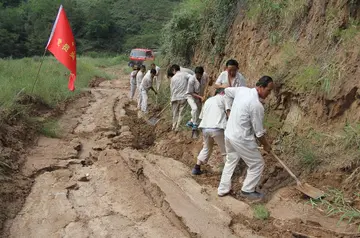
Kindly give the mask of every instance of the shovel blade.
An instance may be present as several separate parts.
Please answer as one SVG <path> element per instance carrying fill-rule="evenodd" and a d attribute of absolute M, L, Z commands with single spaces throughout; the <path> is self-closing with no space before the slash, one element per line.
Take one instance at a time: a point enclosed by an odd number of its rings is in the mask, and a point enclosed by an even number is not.
<path fill-rule="evenodd" d="M 302 183 L 301 185 L 297 185 L 297 189 L 306 195 L 314 199 L 319 199 L 325 196 L 324 192 L 319 189 L 316 188 L 307 183 Z"/>
<path fill-rule="evenodd" d="M 155 125 L 161 120 L 159 118 L 153 117 L 154 118 L 150 118 L 148 121 L 149 124 L 151 125 Z"/>

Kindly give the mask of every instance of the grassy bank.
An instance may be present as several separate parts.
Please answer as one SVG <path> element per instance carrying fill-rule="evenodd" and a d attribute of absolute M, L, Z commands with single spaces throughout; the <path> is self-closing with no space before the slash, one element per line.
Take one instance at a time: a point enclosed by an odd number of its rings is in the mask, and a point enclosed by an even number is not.
<path fill-rule="evenodd" d="M 86 87 L 91 79 L 96 76 L 110 79 L 112 75 L 108 75 L 101 70 L 101 68 L 123 63 L 123 56 L 108 58 L 101 58 L 79 57 L 77 63 L 77 78 L 75 84 L 76 88 L 75 92 L 70 92 L 67 88 L 67 86 L 69 71 L 53 57 L 45 57 L 37 83 L 33 95 L 38 96 L 51 106 L 55 106 L 59 102 L 67 98 L 77 94 L 82 87 Z M 1 84 L 0 93 L 0 104 L 2 108 L 7 108 L 11 107 L 16 96 L 20 91 L 31 95 L 31 89 L 32 89 L 40 63 L 40 58 L 25 58 L 17 60 L 5 59 L 0 59 L 0 80 Z"/>

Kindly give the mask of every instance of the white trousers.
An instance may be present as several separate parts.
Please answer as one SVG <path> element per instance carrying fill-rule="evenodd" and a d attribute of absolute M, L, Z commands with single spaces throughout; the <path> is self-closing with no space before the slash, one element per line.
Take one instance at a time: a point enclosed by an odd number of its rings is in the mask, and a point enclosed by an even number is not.
<path fill-rule="evenodd" d="M 172 122 L 173 122 L 172 126 L 172 130 L 178 130 L 182 120 L 184 110 L 186 106 L 186 99 L 182 100 L 173 101 L 171 102 L 172 108 Z"/>
<path fill-rule="evenodd" d="M 224 137 L 224 131 L 223 129 L 215 130 L 217 131 L 204 129 L 202 130 L 203 134 L 203 147 L 198 156 L 198 160 L 202 162 L 203 164 L 207 163 L 212 153 L 214 144 L 215 143 L 217 144 L 220 150 L 221 154 L 225 157 L 226 155 L 226 151 Z"/>
<path fill-rule="evenodd" d="M 250 146 L 243 143 L 225 138 L 225 143 L 227 154 L 226 158 L 226 162 L 223 170 L 220 183 L 218 189 L 218 195 L 224 195 L 228 193 L 231 189 L 231 178 L 238 162 L 242 158 L 248 167 L 247 174 L 242 187 L 242 191 L 247 192 L 254 192 L 256 187 L 260 180 L 263 171 L 264 165 L 264 161 L 259 150 L 258 151 L 257 146 Z"/>
<path fill-rule="evenodd" d="M 140 105 L 139 102 L 141 95 L 141 87 L 140 89 L 141 81 L 140 83 L 137 79 L 136 86 L 137 90 L 135 91 L 137 91 L 137 95 L 136 96 L 136 92 L 135 94 L 138 102 L 138 109 L 140 109 Z"/>
<path fill-rule="evenodd" d="M 191 114 L 192 118 L 191 119 L 194 124 L 198 124 L 198 118 L 200 113 L 201 107 L 201 103 L 199 99 L 196 99 L 192 96 L 187 96 L 187 101 L 191 108 Z"/>
<path fill-rule="evenodd" d="M 136 80 L 134 79 L 130 79 L 130 99 L 133 99 L 135 94 L 136 88 Z"/>
<path fill-rule="evenodd" d="M 138 102 L 138 108 L 141 108 L 141 111 L 145 113 L 147 112 L 148 100 L 148 98 L 147 91 L 143 89 L 140 89 L 139 93 Z"/>
<path fill-rule="evenodd" d="M 158 92 L 160 87 L 161 81 L 160 76 L 155 76 L 153 80 L 154 80 L 156 88 L 157 93 Z"/>

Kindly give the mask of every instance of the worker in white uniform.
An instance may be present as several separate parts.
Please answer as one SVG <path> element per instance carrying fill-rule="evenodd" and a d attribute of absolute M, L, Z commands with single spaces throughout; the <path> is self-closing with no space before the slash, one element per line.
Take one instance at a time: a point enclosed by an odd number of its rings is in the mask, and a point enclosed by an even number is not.
<path fill-rule="evenodd" d="M 274 86 L 272 78 L 268 76 L 263 76 L 256 84 L 255 88 L 242 87 L 230 88 L 225 88 L 225 96 L 227 113 L 230 113 L 225 132 L 225 142 L 227 154 L 226 161 L 222 174 L 220 183 L 218 189 L 218 196 L 224 196 L 231 192 L 231 178 L 238 162 L 241 157 L 248 167 L 246 176 L 240 194 L 242 196 L 251 199 L 259 199 L 263 198 L 263 194 L 259 193 L 255 189 L 261 177 L 264 166 L 264 162 L 256 142 L 257 138 L 262 145 L 265 151 L 270 152 L 271 148 L 265 137 L 265 130 L 263 126 L 264 108 L 259 99 L 265 99 L 271 92 Z M 231 112 L 229 107 L 232 102 Z"/>
<path fill-rule="evenodd" d="M 185 108 L 187 100 L 186 99 L 186 95 L 188 83 L 188 81 L 191 76 L 190 74 L 183 72 L 180 71 L 180 66 L 175 64 L 170 67 L 172 72 L 168 73 L 168 77 L 171 77 L 170 87 L 171 93 L 172 118 L 173 119 L 172 130 L 177 131 L 178 131 L 182 120 L 183 112 Z"/>
<path fill-rule="evenodd" d="M 140 69 L 136 75 L 136 83 L 138 91 L 138 93 L 137 97 L 138 103 L 137 108 L 140 109 L 141 107 L 141 100 L 140 102 L 141 93 L 140 86 L 145 75 L 146 70 L 146 66 L 141 64 Z"/>
<path fill-rule="evenodd" d="M 191 75 L 195 75 L 195 72 L 190 69 L 182 67 L 180 67 L 180 71 L 183 72 L 187 73 Z"/>
<path fill-rule="evenodd" d="M 150 67 L 152 68 L 150 69 L 154 69 L 156 70 L 156 74 L 154 78 L 154 81 L 156 86 L 156 90 L 158 91 L 160 87 L 161 82 L 160 79 L 161 81 L 160 74 L 160 67 L 158 66 L 154 63 L 152 63 Z"/>
<path fill-rule="evenodd" d="M 180 72 L 186 73 L 191 75 L 195 75 L 195 72 L 190 69 L 182 67 L 180 67 Z M 174 76 L 172 65 L 169 69 L 168 67 L 167 74 L 167 78 L 170 79 Z"/>
<path fill-rule="evenodd" d="M 139 70 L 138 66 L 136 64 L 133 68 L 133 70 L 130 75 L 130 99 L 133 100 L 135 94 L 136 88 L 136 76 Z"/>
<path fill-rule="evenodd" d="M 246 82 L 245 78 L 242 74 L 238 72 L 239 66 L 238 62 L 235 60 L 231 59 L 226 62 L 226 70 L 221 73 L 217 79 L 215 83 L 215 87 L 216 89 L 220 88 L 224 89 L 228 87 L 237 87 L 246 86 Z"/>
<path fill-rule="evenodd" d="M 203 134 L 203 147 L 199 154 L 197 158 L 197 162 L 192 171 L 192 175 L 199 175 L 202 173 L 201 169 L 201 165 L 207 163 L 212 153 L 214 144 L 215 143 L 217 144 L 221 153 L 224 158 L 224 163 L 225 161 L 226 151 L 225 146 L 224 135 L 224 131 L 226 127 L 227 119 L 224 95 L 218 94 L 219 91 L 217 91 L 214 96 L 209 98 L 204 104 L 200 117 L 202 120 L 199 126 L 202 130 Z"/>
<path fill-rule="evenodd" d="M 204 97 L 200 95 L 200 85 L 202 77 L 204 73 L 204 71 L 203 67 L 196 67 L 195 70 L 195 75 L 194 75 L 189 78 L 187 90 L 186 95 L 187 101 L 191 108 L 191 120 L 187 122 L 187 126 L 192 128 L 193 130 L 197 130 L 198 128 L 198 117 L 200 113 L 202 101 L 204 101 Z"/>
<path fill-rule="evenodd" d="M 156 74 L 156 70 L 155 69 L 151 69 L 150 72 L 150 74 L 145 75 L 140 86 L 140 99 L 141 111 L 146 114 L 147 112 L 148 100 L 148 96 L 147 94 L 149 90 L 152 90 L 156 95 L 157 93 L 153 87 L 153 78 L 154 78 Z"/>

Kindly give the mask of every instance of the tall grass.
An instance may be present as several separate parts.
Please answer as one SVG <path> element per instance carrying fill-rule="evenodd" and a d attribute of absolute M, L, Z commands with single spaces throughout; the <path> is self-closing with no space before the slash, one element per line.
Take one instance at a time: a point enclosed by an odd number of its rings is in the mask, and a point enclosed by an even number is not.
<path fill-rule="evenodd" d="M 34 90 L 33 95 L 37 96 L 44 100 L 44 102 L 52 106 L 56 105 L 59 102 L 78 93 L 81 88 L 86 87 L 91 79 L 95 76 L 103 77 L 108 79 L 112 78 L 97 67 L 105 67 L 121 63 L 123 60 L 117 57 L 111 58 L 101 58 L 79 57 L 77 63 L 77 78 L 75 84 L 76 88 L 76 92 L 70 92 L 67 87 L 69 71 L 53 57 L 45 57 L 39 76 L 39 78 Z M 15 60 L 9 59 L 0 59 L 0 81 L 1 85 L 0 90 L 0 106 L 6 108 L 11 107 L 16 96 L 20 91 L 31 95 L 31 90 L 33 86 L 40 63 L 40 58 L 24 58 Z"/>

